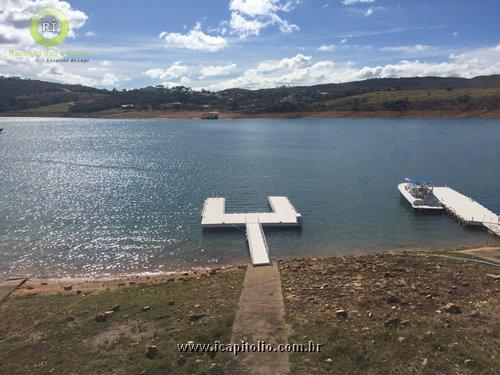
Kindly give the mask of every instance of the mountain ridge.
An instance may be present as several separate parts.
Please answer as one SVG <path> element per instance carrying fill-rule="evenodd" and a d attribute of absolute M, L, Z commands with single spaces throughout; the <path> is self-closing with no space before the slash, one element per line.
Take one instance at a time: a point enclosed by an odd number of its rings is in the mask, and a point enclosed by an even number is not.
<path fill-rule="evenodd" d="M 79 85 L 73 85 L 12 77 L 0 77 L 0 113 L 11 113 L 25 110 L 55 108 L 67 113 L 94 113 L 113 110 L 123 110 L 123 105 L 129 110 L 143 111 L 154 110 L 160 111 L 189 110 L 207 111 L 211 110 L 232 111 L 256 114 L 261 113 L 271 113 L 338 110 L 357 111 L 379 111 L 386 110 L 395 111 L 418 110 L 463 110 L 500 109 L 500 74 L 470 78 L 439 77 L 375 78 L 354 82 L 322 84 L 309 86 L 285 86 L 253 90 L 240 88 L 227 89 L 219 91 L 195 90 L 182 86 L 168 88 L 160 85 L 126 90 L 108 90 Z"/>

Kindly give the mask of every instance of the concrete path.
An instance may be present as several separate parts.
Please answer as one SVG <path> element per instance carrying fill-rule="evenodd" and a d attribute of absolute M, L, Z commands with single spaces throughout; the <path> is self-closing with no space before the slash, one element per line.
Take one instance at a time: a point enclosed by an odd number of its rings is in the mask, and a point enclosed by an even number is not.
<path fill-rule="evenodd" d="M 1 280 L 0 281 L 0 303 L 4 301 L 10 294 L 13 290 L 24 283 L 28 279 L 24 278 L 11 278 L 13 279 Z"/>
<path fill-rule="evenodd" d="M 242 340 L 248 343 L 257 345 L 259 340 L 275 346 L 279 344 L 287 344 L 287 331 L 284 318 L 285 312 L 279 271 L 275 262 L 273 265 L 256 267 L 249 265 L 246 272 L 243 288 L 239 301 L 238 308 L 233 328 L 231 344 L 240 344 Z M 289 374 L 290 370 L 288 353 L 272 352 L 252 352 L 248 353 L 240 353 L 233 358 L 229 365 L 230 374 L 256 374 L 260 375 Z"/>

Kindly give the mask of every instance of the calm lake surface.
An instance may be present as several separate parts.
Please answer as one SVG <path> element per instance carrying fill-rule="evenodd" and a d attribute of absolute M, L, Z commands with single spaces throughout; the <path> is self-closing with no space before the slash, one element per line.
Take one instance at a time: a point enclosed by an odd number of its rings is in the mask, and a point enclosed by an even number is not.
<path fill-rule="evenodd" d="M 181 120 L 31 119 L 0 118 L 0 127 L 5 129 L 0 136 L 0 276 L 22 274 L 37 276 L 99 275 L 177 270 L 235 262 L 247 262 L 249 258 L 243 230 L 203 232 L 200 226 L 201 209 L 205 197 L 226 196 L 228 212 L 268 211 L 267 195 L 287 195 L 303 217 L 303 230 L 265 230 L 272 257 L 321 256 L 392 249 L 437 248 L 500 244 L 498 239 L 482 230 L 463 228 L 446 215 L 414 213 L 400 196 L 395 186 L 406 176 L 421 176 L 432 179 L 434 185 L 448 185 L 474 198 L 494 212 L 500 212 L 500 120 L 381 120 L 367 119 L 227 120 L 215 121 Z"/>

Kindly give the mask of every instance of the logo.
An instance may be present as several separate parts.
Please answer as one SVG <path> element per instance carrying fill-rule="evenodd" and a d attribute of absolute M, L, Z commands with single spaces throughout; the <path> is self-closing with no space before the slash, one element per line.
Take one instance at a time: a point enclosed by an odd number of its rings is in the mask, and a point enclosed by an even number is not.
<path fill-rule="evenodd" d="M 62 43 L 67 37 L 69 30 L 69 22 L 65 15 L 60 10 L 53 8 L 44 8 L 35 14 L 30 23 L 30 31 L 33 38 L 40 45 L 47 47 L 53 47 Z"/>

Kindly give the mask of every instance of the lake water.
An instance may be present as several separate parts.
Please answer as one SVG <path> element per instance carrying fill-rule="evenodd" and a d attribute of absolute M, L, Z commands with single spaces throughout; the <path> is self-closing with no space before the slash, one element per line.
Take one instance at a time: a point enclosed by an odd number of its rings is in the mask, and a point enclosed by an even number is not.
<path fill-rule="evenodd" d="M 492 211 L 500 212 L 500 122 L 496 120 L 385 120 L 364 119 L 224 120 L 218 121 L 176 120 L 34 119 L 16 119 L 0 118 L 0 127 L 5 129 L 0 136 L 0 276 L 22 274 L 36 276 L 99 275 L 164 271 L 248 261 L 249 257 L 243 230 L 203 232 L 199 226 L 203 200 L 210 196 L 226 196 L 228 212 L 268 211 L 267 195 L 287 195 L 303 217 L 303 230 L 265 230 L 272 257 L 321 256 L 396 249 L 460 247 L 500 243 L 498 239 L 482 230 L 463 228 L 446 215 L 414 213 L 400 196 L 395 186 L 406 176 L 421 176 L 432 179 L 434 185 L 447 185 L 473 197 Z"/>

